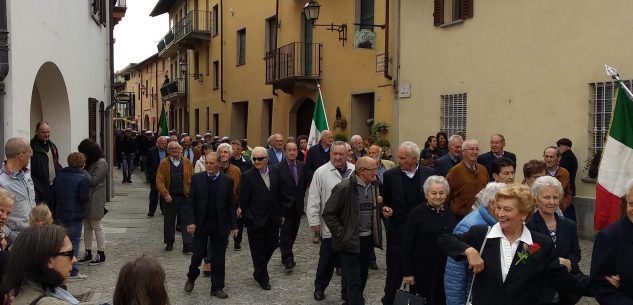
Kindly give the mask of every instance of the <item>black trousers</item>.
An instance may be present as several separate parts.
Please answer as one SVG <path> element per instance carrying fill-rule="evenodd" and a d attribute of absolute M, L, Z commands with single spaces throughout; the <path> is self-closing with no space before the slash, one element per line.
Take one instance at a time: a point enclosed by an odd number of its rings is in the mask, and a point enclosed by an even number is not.
<path fill-rule="evenodd" d="M 322 238 L 320 244 L 319 257 L 317 269 L 315 277 L 315 290 L 325 291 L 329 284 L 332 278 L 334 272 L 334 268 L 339 264 L 339 255 L 333 249 L 331 243 L 331 238 Z M 342 280 L 342 285 L 341 294 L 345 296 L 344 284 Z"/>
<path fill-rule="evenodd" d="M 360 237 L 360 253 L 339 252 L 341 259 L 343 275 L 343 279 L 345 282 L 346 291 L 345 298 L 345 305 L 363 305 L 363 293 L 367 282 L 371 251 L 373 248 L 372 236 L 367 236 L 365 237 Z"/>
<path fill-rule="evenodd" d="M 278 237 L 279 227 L 272 224 L 269 220 L 263 228 L 254 228 L 248 227 L 248 239 L 254 270 L 253 277 L 259 282 L 269 282 L 269 276 L 267 266 L 274 252 L 278 245 Z"/>
<path fill-rule="evenodd" d="M 567 218 L 571 220 L 576 221 L 576 214 L 574 205 L 573 204 L 569 206 L 564 210 L 563 211 L 563 215 Z"/>
<path fill-rule="evenodd" d="M 383 305 L 392 305 L 397 291 L 400 287 L 403 279 L 402 271 L 401 258 L 401 245 L 397 244 L 387 243 L 386 258 L 387 269 L 387 273 L 384 291 L 385 294 L 382 300 Z"/>
<path fill-rule="evenodd" d="M 172 203 L 166 203 L 163 198 L 160 199 L 163 206 L 164 216 L 164 244 L 173 244 L 175 241 L 175 234 L 176 218 L 181 218 L 184 216 L 181 207 L 185 203 L 186 199 L 183 195 L 172 196 Z M 182 236 L 183 244 L 192 244 L 192 237 L 184 228 L 181 232 Z"/>
<path fill-rule="evenodd" d="M 237 219 L 237 225 L 238 233 L 234 238 L 234 245 L 240 245 L 242 241 L 242 237 L 244 226 L 244 219 L 245 218 L 241 217 Z"/>
<path fill-rule="evenodd" d="M 214 221 L 206 220 L 201 226 L 196 228 L 196 231 L 193 237 L 193 253 L 187 276 L 190 281 L 195 281 L 200 273 L 199 267 L 204 257 L 209 256 L 212 264 L 211 279 L 211 291 L 223 289 L 225 285 L 225 259 L 227 236 L 222 236 L 215 227 L 218 221 Z M 207 248 L 209 248 L 209 253 Z"/>
<path fill-rule="evenodd" d="M 159 200 L 159 193 L 156 187 L 155 180 L 156 179 L 147 179 L 150 181 L 149 206 L 149 213 L 153 214 L 155 213 L 158 206 Z M 164 210 L 163 204 L 164 205 L 162 198 L 160 201 L 160 209 L 162 213 Z"/>
<path fill-rule="evenodd" d="M 286 264 L 294 261 L 294 257 L 292 249 L 297 237 L 298 232 L 301 219 L 301 214 L 297 215 L 293 215 L 285 218 L 284 222 L 281 226 L 280 234 L 279 238 L 281 257 L 282 255 L 282 263 Z"/>

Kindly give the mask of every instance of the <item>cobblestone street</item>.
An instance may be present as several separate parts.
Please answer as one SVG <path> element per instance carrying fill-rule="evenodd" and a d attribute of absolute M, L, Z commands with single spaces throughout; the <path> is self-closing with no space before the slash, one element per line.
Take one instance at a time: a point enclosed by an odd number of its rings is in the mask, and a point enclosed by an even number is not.
<path fill-rule="evenodd" d="M 109 212 L 104 219 L 107 243 L 106 250 L 107 261 L 100 266 L 81 265 L 80 272 L 88 275 L 88 279 L 69 283 L 68 288 L 71 293 L 80 294 L 92 291 L 99 303 L 112 303 L 112 297 L 120 268 L 126 262 L 139 256 L 145 252 L 152 254 L 161 262 L 166 272 L 168 290 L 173 305 L 186 304 L 314 304 L 325 305 L 340 304 L 340 277 L 334 276 L 333 280 L 326 292 L 326 300 L 318 302 L 312 298 L 314 277 L 317 262 L 319 245 L 312 243 L 309 229 L 303 217 L 301 227 L 295 248 L 295 258 L 297 265 L 292 273 L 286 273 L 282 264 L 279 251 L 275 253 L 269 265 L 270 281 L 273 290 L 267 291 L 262 290 L 252 276 L 253 269 L 245 233 L 241 252 L 234 252 L 232 240 L 226 255 L 226 291 L 230 298 L 223 300 L 209 296 L 210 282 L 208 277 L 199 277 L 192 293 L 185 293 L 183 288 L 191 255 L 183 254 L 181 240 L 177 233 L 174 251 L 165 252 L 163 241 L 163 220 L 158 211 L 156 218 L 147 218 L 147 212 L 149 187 L 144 181 L 143 173 L 136 171 L 133 176 L 133 184 L 121 184 L 121 173 L 115 169 L 114 177 L 115 185 L 115 197 L 106 206 Z M 380 304 L 386 273 L 384 251 L 376 249 L 379 270 L 370 272 L 365 294 L 368 305 Z M 581 241 L 583 256 L 581 263 L 581 269 L 588 274 L 592 242 Z M 578 304 L 598 304 L 593 299 L 585 298 Z"/>

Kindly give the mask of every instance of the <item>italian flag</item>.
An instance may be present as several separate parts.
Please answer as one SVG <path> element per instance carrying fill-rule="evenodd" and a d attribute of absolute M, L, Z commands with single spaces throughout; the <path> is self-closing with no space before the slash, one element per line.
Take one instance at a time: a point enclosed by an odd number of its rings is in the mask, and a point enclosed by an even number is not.
<path fill-rule="evenodd" d="M 308 147 L 318 144 L 320 139 L 321 132 L 329 129 L 327 121 L 326 113 L 324 107 L 320 85 L 317 83 L 318 92 L 317 101 L 314 109 L 311 127 L 310 132 L 308 139 Z"/>
<path fill-rule="evenodd" d="M 620 198 L 625 195 L 625 186 L 628 180 L 633 179 L 633 102 L 627 94 L 625 89 L 621 88 L 625 85 L 620 82 L 620 88 L 618 92 L 615 109 L 613 113 L 611 125 L 602 157 L 600 165 L 596 193 L 596 204 L 594 218 L 594 228 L 599 231 L 608 225 L 618 220 L 619 216 Z"/>
<path fill-rule="evenodd" d="M 168 131 L 167 120 L 165 109 L 165 103 L 163 102 L 160 116 L 159 121 L 159 133 L 157 133 L 161 136 L 166 136 L 168 135 Z"/>

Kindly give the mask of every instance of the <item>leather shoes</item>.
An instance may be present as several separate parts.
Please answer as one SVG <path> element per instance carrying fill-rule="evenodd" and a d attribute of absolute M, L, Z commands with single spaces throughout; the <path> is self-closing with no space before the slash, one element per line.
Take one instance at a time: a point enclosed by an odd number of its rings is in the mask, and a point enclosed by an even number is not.
<path fill-rule="evenodd" d="M 213 296 L 217 297 L 221 299 L 225 299 L 228 298 L 228 294 L 221 289 L 217 290 L 211 290 L 210 295 Z"/>
<path fill-rule="evenodd" d="M 185 284 L 184 288 L 185 292 L 189 292 L 188 293 L 192 291 L 194 287 L 194 282 L 188 279 Z"/>
<path fill-rule="evenodd" d="M 173 244 L 167 244 L 165 248 L 166 251 L 172 251 L 173 249 Z"/>
<path fill-rule="evenodd" d="M 296 265 L 297 264 L 293 261 L 289 261 L 291 262 L 288 262 L 284 264 L 285 270 L 287 270 L 288 271 L 293 269 Z"/>
<path fill-rule="evenodd" d="M 325 296 L 323 291 L 319 290 L 315 290 L 314 293 L 314 299 L 318 301 L 324 300 Z"/>
<path fill-rule="evenodd" d="M 193 252 L 191 250 L 191 245 L 189 244 L 184 244 L 183 246 L 182 253 L 184 254 Z"/>
<path fill-rule="evenodd" d="M 271 286 L 269 282 L 267 281 L 260 281 L 259 283 L 262 289 L 267 290 L 271 290 Z"/>

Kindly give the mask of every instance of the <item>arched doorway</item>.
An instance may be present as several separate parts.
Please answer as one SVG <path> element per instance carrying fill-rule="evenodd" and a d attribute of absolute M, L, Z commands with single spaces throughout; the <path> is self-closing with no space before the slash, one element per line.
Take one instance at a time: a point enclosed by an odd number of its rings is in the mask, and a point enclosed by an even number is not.
<path fill-rule="evenodd" d="M 72 151 L 70 135 L 71 135 L 71 123 L 68 94 L 63 76 L 57 65 L 51 62 L 46 62 L 41 66 L 36 75 L 32 90 L 30 120 L 31 135 L 35 135 L 35 126 L 37 122 L 43 120 L 49 123 L 51 130 L 51 139 L 56 145 L 59 151 L 59 159 L 60 163 L 65 164 L 67 155 Z"/>
<path fill-rule="evenodd" d="M 292 108 L 290 112 L 290 135 L 295 137 L 301 135 L 309 135 L 315 104 L 315 102 L 309 98 L 304 98 L 298 100 Z"/>
<path fill-rule="evenodd" d="M 143 127 L 145 129 L 150 130 L 152 129 L 150 125 L 150 119 L 148 114 L 145 114 L 144 118 Z"/>

